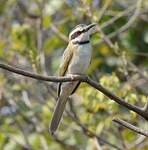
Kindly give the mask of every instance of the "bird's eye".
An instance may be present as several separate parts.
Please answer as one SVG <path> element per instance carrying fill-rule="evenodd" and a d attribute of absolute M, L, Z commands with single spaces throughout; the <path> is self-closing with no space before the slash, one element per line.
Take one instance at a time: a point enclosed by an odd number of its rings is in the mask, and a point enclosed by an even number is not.
<path fill-rule="evenodd" d="M 71 35 L 71 39 L 74 39 L 79 36 L 82 32 L 80 31 L 79 31 L 75 32 L 75 33 Z"/>
<path fill-rule="evenodd" d="M 79 35 L 83 32 L 79 31 L 78 30 L 77 35 Z"/>

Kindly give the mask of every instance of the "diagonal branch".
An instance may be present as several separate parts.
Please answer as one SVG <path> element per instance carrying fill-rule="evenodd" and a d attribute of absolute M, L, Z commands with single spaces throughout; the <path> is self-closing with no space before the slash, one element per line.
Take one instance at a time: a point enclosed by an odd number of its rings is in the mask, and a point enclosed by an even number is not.
<path fill-rule="evenodd" d="M 127 61 L 128 65 L 132 67 L 135 71 L 136 72 L 148 82 L 148 76 L 144 74 L 144 71 L 143 71 L 138 68 L 137 67 L 136 65 L 129 61 L 128 62 Z"/>
<path fill-rule="evenodd" d="M 9 65 L 4 64 L 0 64 L 0 68 L 7 70 L 14 73 L 39 80 L 51 82 L 61 82 L 78 81 L 84 82 L 86 83 L 93 87 L 104 94 L 105 95 L 110 99 L 127 108 L 135 112 L 141 116 L 148 121 L 148 118 L 147 111 L 146 111 L 142 108 L 139 107 L 126 102 L 124 99 L 119 97 L 112 92 L 107 89 L 97 82 L 88 77 L 89 76 L 83 75 L 74 75 L 70 77 L 69 76 L 65 77 L 48 76 L 44 76 L 37 74 L 22 70 L 22 69 L 15 68 Z"/>
<path fill-rule="evenodd" d="M 67 113 L 73 120 L 81 129 L 86 136 L 92 138 L 96 138 L 97 142 L 102 144 L 106 144 L 118 150 L 122 150 L 123 149 L 118 146 L 116 146 L 116 145 L 109 142 L 105 139 L 104 139 L 100 136 L 99 136 L 94 132 L 90 130 L 83 124 L 81 122 L 79 118 L 76 113 L 75 109 L 74 109 L 72 101 L 69 101 L 70 109 L 70 111 L 67 111 Z"/>
<path fill-rule="evenodd" d="M 144 130 L 134 126 L 134 125 L 131 124 L 123 120 L 119 119 L 113 119 L 113 121 L 131 130 L 132 130 L 137 133 L 145 136 L 148 137 L 148 131 Z"/>

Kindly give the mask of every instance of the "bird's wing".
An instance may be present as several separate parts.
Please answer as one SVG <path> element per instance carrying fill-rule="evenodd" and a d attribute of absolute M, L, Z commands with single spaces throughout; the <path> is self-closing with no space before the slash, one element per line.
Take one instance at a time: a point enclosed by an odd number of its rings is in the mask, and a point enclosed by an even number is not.
<path fill-rule="evenodd" d="M 59 76 L 64 76 L 66 73 L 68 69 L 68 67 L 72 58 L 74 50 L 73 51 L 73 47 L 70 42 L 69 44 L 65 50 L 63 56 L 61 64 L 59 70 Z M 60 82 L 57 89 L 58 97 L 59 97 L 61 87 L 61 83 Z"/>
<path fill-rule="evenodd" d="M 66 48 L 64 52 L 63 57 L 59 70 L 59 76 L 64 76 L 67 71 L 68 67 L 73 55 L 73 48 L 70 43 L 67 48 Z"/>

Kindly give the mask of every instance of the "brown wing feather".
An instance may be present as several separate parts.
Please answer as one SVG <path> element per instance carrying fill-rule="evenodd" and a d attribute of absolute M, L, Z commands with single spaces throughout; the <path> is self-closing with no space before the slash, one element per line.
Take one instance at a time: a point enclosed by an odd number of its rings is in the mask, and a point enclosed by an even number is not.
<path fill-rule="evenodd" d="M 64 76 L 68 68 L 70 62 L 73 55 L 73 48 L 71 44 L 70 43 L 64 52 L 62 62 L 59 69 L 59 76 Z"/>
<path fill-rule="evenodd" d="M 70 42 L 64 52 L 61 65 L 60 64 L 59 72 L 59 76 L 64 76 L 66 73 L 68 69 L 68 67 L 73 55 L 73 46 L 71 44 Z M 59 83 L 58 85 L 57 92 L 59 98 L 61 88 L 61 84 L 63 83 Z"/>

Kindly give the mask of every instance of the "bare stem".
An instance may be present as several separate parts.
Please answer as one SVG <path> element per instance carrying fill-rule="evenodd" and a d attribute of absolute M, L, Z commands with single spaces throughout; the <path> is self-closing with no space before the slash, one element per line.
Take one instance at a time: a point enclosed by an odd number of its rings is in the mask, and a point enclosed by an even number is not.
<path fill-rule="evenodd" d="M 119 119 L 113 119 L 113 121 L 131 130 L 137 133 L 145 136 L 148 137 L 148 131 L 144 130 L 134 126 L 134 125 L 131 124 L 123 120 Z"/>

